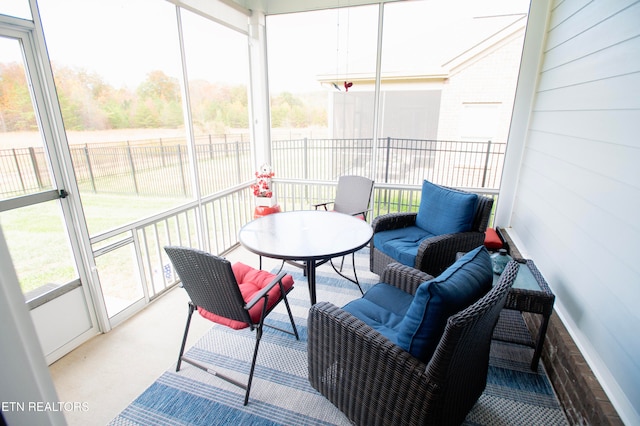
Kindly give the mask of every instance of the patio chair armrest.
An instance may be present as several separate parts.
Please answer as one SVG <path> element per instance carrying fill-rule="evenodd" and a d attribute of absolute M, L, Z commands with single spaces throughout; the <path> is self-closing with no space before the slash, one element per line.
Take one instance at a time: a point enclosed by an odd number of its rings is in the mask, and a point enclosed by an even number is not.
<path fill-rule="evenodd" d="M 365 210 L 349 213 L 353 216 L 363 216 L 363 217 L 366 221 L 367 215 L 367 214 L 373 211 L 374 210 L 370 208 Z"/>
<path fill-rule="evenodd" d="M 416 268 L 426 272 L 431 275 L 436 276 L 440 275 L 443 271 L 456 261 L 456 256 L 458 252 L 468 252 L 484 244 L 485 232 L 472 232 L 474 231 L 441 235 L 426 239 L 420 244 L 416 258 Z"/>
<path fill-rule="evenodd" d="M 381 282 L 383 282 L 398 288 L 413 295 L 416 291 L 419 285 L 434 278 L 434 277 L 424 272 L 402 264 L 394 262 L 389 264 L 384 270 L 380 278 Z"/>
<path fill-rule="evenodd" d="M 325 210 L 328 210 L 327 207 L 328 204 L 331 204 L 335 202 L 333 201 L 327 201 L 322 203 L 312 204 L 312 205 L 317 211 L 318 207 L 324 207 Z"/>
<path fill-rule="evenodd" d="M 422 421 L 428 416 L 430 410 L 427 393 L 440 392 L 440 386 L 430 380 L 426 373 L 426 365 L 390 341 L 356 317 L 328 302 L 320 302 L 311 308 L 308 319 L 308 356 L 309 380 L 312 386 L 333 403 L 356 424 L 405 424 L 407 412 L 412 412 L 412 418 Z"/>
<path fill-rule="evenodd" d="M 372 228 L 374 233 L 389 230 L 402 228 L 415 225 L 417 213 L 413 212 L 414 213 L 391 213 L 379 216 L 374 219 L 372 223 Z"/>
<path fill-rule="evenodd" d="M 285 295 L 284 289 L 281 282 L 284 277 L 287 273 L 285 271 L 281 271 L 277 276 L 275 276 L 273 280 L 266 286 L 257 293 L 255 295 L 250 301 L 245 304 L 245 309 L 249 310 L 250 309 L 263 298 L 264 298 L 269 291 L 276 285 L 279 284 L 281 285 L 280 289 L 283 296 Z"/>

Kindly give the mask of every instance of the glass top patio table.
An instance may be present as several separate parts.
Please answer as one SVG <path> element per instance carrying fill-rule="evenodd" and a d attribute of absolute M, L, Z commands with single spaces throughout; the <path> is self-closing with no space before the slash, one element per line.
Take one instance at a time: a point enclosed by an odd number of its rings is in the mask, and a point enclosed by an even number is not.
<path fill-rule="evenodd" d="M 334 212 L 310 210 L 276 213 L 255 219 L 242 227 L 239 233 L 239 239 L 241 244 L 250 251 L 261 256 L 289 261 L 304 261 L 309 288 L 311 304 L 316 304 L 316 266 L 332 258 L 353 253 L 368 244 L 373 235 L 371 226 L 366 222 L 350 215 Z"/>

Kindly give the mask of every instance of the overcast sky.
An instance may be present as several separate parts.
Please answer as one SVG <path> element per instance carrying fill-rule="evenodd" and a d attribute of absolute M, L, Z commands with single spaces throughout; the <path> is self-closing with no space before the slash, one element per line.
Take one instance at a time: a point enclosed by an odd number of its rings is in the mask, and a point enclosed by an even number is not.
<path fill-rule="evenodd" d="M 150 69 L 161 69 L 172 75 L 180 75 L 174 6 L 161 0 L 39 0 L 45 33 L 54 63 L 84 68 L 90 71 L 99 70 L 102 77 L 116 87 L 126 86 L 135 87 L 143 80 Z M 357 72 L 375 72 L 378 5 L 347 9 L 271 16 L 267 20 L 269 51 L 270 86 L 274 92 L 287 91 L 294 92 L 319 87 L 318 75 L 327 74 L 345 75 Z M 476 30 L 481 33 L 488 20 L 506 22 L 514 18 L 509 16 L 498 18 L 494 16 L 527 13 L 529 0 L 421 0 L 385 4 L 383 71 L 436 70 L 451 51 L 458 51 L 466 45 L 465 36 Z M 247 46 L 242 36 L 222 26 L 206 24 L 202 18 L 183 11 L 186 42 L 199 45 L 187 50 L 190 79 L 202 78 L 236 84 L 246 84 L 246 74 L 237 72 L 238 67 L 247 67 Z M 83 35 L 94 33 L 104 27 L 104 37 L 97 38 Z M 2 60 L 6 61 L 7 49 L 2 49 Z M 225 67 L 226 63 L 235 63 L 236 67 Z M 163 13 L 149 13 L 151 4 L 154 11 Z M 0 11 L 7 12 L 4 4 Z M 140 16 L 149 18 L 141 22 Z"/>

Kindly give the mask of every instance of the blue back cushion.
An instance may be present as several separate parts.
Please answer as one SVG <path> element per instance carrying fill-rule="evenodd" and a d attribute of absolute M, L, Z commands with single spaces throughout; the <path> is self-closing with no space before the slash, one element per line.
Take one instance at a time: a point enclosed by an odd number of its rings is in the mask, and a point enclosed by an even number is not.
<path fill-rule="evenodd" d="M 397 330 L 397 344 L 417 358 L 427 363 L 431 357 L 444 331 L 448 317 L 466 308 L 475 302 L 490 290 L 493 276 L 491 260 L 488 252 L 484 246 L 480 246 L 463 256 L 439 276 L 420 285 L 404 318 Z"/>
<path fill-rule="evenodd" d="M 472 226 L 478 202 L 478 198 L 477 194 L 469 193 L 446 188 L 434 184 L 426 180 L 423 183 L 421 201 L 416 220 L 416 225 L 421 228 L 434 235 L 442 235 L 446 234 L 470 231 Z"/>

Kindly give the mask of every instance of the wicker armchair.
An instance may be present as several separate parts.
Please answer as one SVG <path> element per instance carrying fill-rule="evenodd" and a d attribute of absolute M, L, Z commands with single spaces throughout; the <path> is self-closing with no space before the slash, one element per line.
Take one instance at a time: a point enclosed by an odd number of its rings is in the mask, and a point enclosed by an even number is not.
<path fill-rule="evenodd" d="M 512 261 L 504 271 L 499 282 L 480 300 L 449 318 L 446 327 L 435 352 L 427 364 L 420 361 L 351 314 L 327 302 L 318 303 L 311 308 L 308 321 L 308 341 L 309 379 L 312 386 L 339 408 L 356 425 L 439 425 L 461 424 L 486 387 L 491 336 L 519 266 L 517 262 Z M 382 281 L 402 288 L 409 292 L 414 291 L 427 275 L 406 266 L 393 264 L 383 272 Z"/>
<path fill-rule="evenodd" d="M 436 277 L 456 260 L 456 252 L 467 252 L 483 244 L 493 204 L 493 199 L 485 196 L 478 196 L 478 202 L 470 231 L 466 232 L 454 233 L 434 236 L 423 240 L 418 247 L 414 265 L 409 265 Z M 380 276 L 385 267 L 390 263 L 400 261 L 388 255 L 375 246 L 375 235 L 380 232 L 415 226 L 418 213 L 392 213 L 376 217 L 372 223 L 374 236 L 370 244 L 370 270 Z"/>

